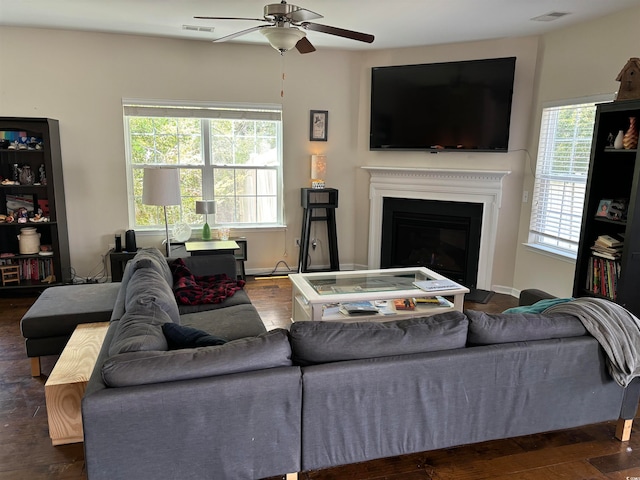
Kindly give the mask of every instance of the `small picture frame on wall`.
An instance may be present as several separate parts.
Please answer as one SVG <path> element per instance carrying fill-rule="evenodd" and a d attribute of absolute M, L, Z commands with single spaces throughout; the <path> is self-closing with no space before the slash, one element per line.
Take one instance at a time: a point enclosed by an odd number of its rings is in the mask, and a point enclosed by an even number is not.
<path fill-rule="evenodd" d="M 328 111 L 324 110 L 310 110 L 310 141 L 327 141 L 328 125 Z"/>

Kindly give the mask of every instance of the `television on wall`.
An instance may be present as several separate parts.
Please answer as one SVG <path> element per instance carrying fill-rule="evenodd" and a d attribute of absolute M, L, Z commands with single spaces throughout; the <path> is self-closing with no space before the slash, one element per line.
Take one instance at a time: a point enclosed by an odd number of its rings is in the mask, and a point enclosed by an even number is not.
<path fill-rule="evenodd" d="M 513 87 L 516 57 L 411 65 L 376 67 L 372 68 L 370 129 L 370 150 L 453 151 L 507 152 L 508 148 Z"/>

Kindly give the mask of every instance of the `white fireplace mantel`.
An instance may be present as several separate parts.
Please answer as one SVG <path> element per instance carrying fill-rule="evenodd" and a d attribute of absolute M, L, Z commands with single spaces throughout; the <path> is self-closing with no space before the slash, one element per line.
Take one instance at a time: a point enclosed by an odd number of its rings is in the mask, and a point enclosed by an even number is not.
<path fill-rule="evenodd" d="M 451 169 L 363 166 L 370 173 L 370 215 L 368 261 L 369 268 L 380 268 L 383 201 L 385 197 L 476 203 L 483 204 L 477 287 L 483 289 L 491 289 L 492 270 L 496 239 L 498 217 L 502 193 L 502 181 L 511 171 L 465 170 Z"/>

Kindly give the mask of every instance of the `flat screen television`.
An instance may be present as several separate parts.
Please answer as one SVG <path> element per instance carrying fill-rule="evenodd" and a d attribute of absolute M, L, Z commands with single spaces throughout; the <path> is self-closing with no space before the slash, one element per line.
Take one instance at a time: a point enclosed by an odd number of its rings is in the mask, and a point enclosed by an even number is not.
<path fill-rule="evenodd" d="M 455 151 L 476 151 L 507 152 L 508 146 L 513 87 L 516 57 L 427 64 L 378 67 L 372 69 L 370 131 L 370 150 Z"/>

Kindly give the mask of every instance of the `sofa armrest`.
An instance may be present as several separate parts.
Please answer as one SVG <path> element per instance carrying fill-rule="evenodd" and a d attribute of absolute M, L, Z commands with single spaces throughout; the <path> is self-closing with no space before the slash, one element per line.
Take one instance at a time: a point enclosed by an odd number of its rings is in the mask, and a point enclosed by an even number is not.
<path fill-rule="evenodd" d="M 540 300 L 556 298 L 557 297 L 541 290 L 537 289 L 526 289 L 521 291 L 519 298 L 519 306 L 525 306 L 532 305 Z"/>

